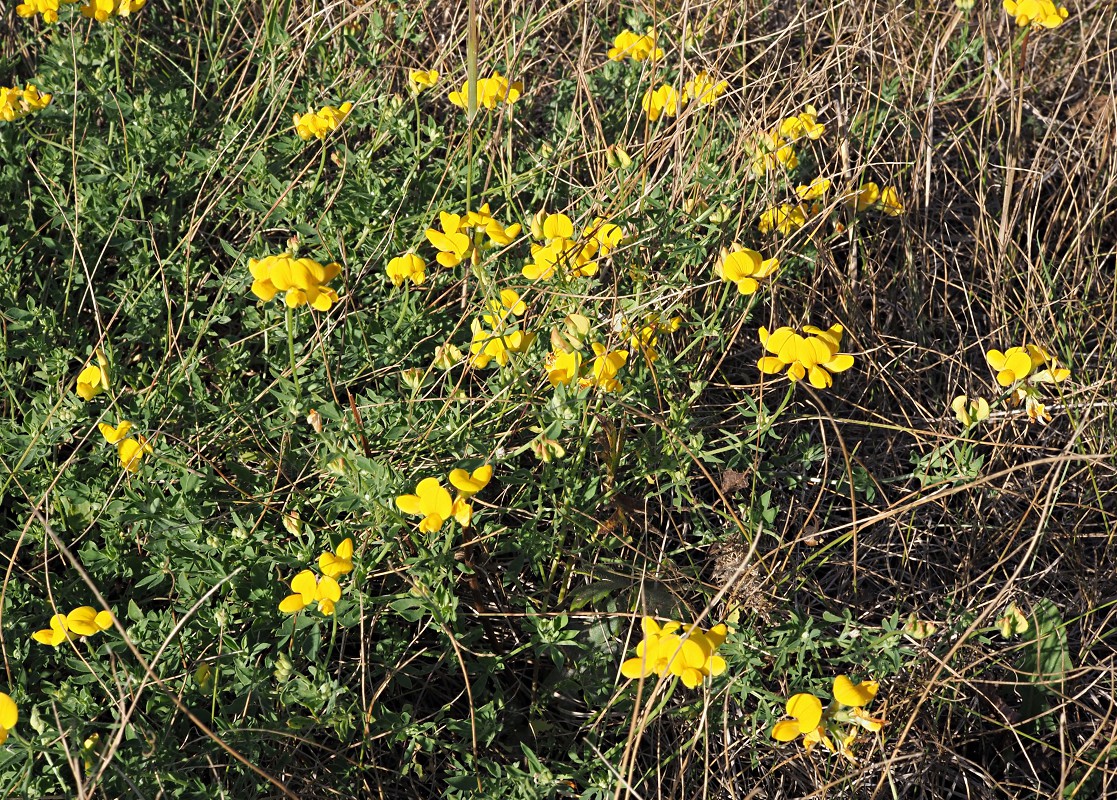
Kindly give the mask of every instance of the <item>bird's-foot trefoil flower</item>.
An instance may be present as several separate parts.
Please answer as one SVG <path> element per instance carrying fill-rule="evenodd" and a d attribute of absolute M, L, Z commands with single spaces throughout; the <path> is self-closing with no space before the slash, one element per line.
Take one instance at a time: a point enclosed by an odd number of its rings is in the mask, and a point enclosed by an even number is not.
<path fill-rule="evenodd" d="M 435 70 L 410 70 L 408 74 L 408 79 L 410 87 L 415 94 L 419 94 L 426 89 L 431 88 L 437 85 L 439 78 L 439 73 Z"/>
<path fill-rule="evenodd" d="M 105 390 L 109 387 L 108 361 L 101 349 L 97 348 L 94 353 L 97 364 L 87 364 L 79 374 L 75 390 L 83 400 L 88 401 Z"/>
<path fill-rule="evenodd" d="M 393 285 L 398 287 L 408 280 L 415 285 L 422 285 L 426 277 L 426 263 L 422 258 L 412 252 L 390 259 L 386 266 L 386 272 Z"/>
<path fill-rule="evenodd" d="M 739 294 L 752 295 L 759 289 L 759 281 L 769 277 L 779 268 L 779 261 L 775 258 L 764 259 L 760 253 L 735 243 L 728 249 L 723 248 L 714 267 L 715 275 L 725 281 L 736 284 Z"/>
<path fill-rule="evenodd" d="M 320 554 L 318 561 L 319 568 L 323 575 L 336 580 L 338 578 L 352 571 L 354 567 L 353 560 L 354 544 L 352 538 L 347 537 L 339 543 L 335 553 L 327 550 Z"/>
<path fill-rule="evenodd" d="M 339 127 L 349 114 L 353 107 L 352 102 L 344 102 L 338 107 L 327 105 L 316 111 L 312 108 L 305 114 L 294 114 L 293 119 L 295 130 L 301 139 L 308 140 L 315 138 L 322 140 Z"/>
<path fill-rule="evenodd" d="M 334 578 L 327 576 L 317 577 L 311 570 L 302 570 L 290 583 L 291 593 L 279 603 L 279 610 L 284 613 L 293 613 L 301 611 L 316 602 L 320 612 L 328 616 L 334 613 L 335 607 L 341 596 L 340 586 Z"/>
<path fill-rule="evenodd" d="M 763 357 L 756 363 L 763 374 L 777 374 L 786 369 L 788 378 L 793 381 L 799 381 L 806 377 L 814 388 L 825 389 L 832 385 L 832 374 L 847 370 L 855 363 L 852 355 L 840 353 L 841 341 L 844 330 L 839 323 L 826 330 L 808 325 L 804 326 L 802 335 L 789 327 L 781 327 L 770 333 L 762 326 L 759 331 L 760 342 L 771 355 Z"/>
<path fill-rule="evenodd" d="M 636 657 L 624 661 L 621 666 L 621 674 L 628 679 L 642 679 L 654 674 L 660 677 L 676 676 L 689 688 L 695 688 L 703 683 L 706 678 L 722 674 L 726 669 L 726 662 L 716 651 L 726 639 L 729 630 L 723 623 L 705 631 L 693 625 L 685 627 L 680 623 L 672 621 L 660 626 L 652 617 L 644 617 L 641 624 L 644 636 L 636 648 Z"/>
<path fill-rule="evenodd" d="M 257 260 L 249 259 L 249 267 L 253 280 L 251 292 L 266 303 L 271 300 L 280 292 L 285 292 L 285 304 L 290 308 L 308 305 L 319 311 L 327 311 L 339 300 L 336 291 L 326 285 L 341 273 L 341 265 L 332 262 L 324 265 L 310 258 L 295 258 L 287 252 Z"/>
<path fill-rule="evenodd" d="M 0 746 L 6 741 L 9 733 L 18 724 L 19 713 L 15 701 L 7 694 L 0 691 Z"/>
<path fill-rule="evenodd" d="M 35 86 L 30 84 L 23 88 L 18 86 L 6 87 L 0 87 L 0 121 L 11 122 L 41 110 L 50 104 L 53 96 L 45 93 L 40 93 Z"/>

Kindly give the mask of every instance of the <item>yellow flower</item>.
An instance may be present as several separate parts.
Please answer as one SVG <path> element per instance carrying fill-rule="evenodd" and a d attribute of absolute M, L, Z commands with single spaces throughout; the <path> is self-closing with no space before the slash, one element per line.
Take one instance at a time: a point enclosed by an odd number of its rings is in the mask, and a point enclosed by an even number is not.
<path fill-rule="evenodd" d="M 784 203 L 767 210 L 762 213 L 759 219 L 758 228 L 762 233 L 766 234 L 777 229 L 782 235 L 788 235 L 804 226 L 807 220 L 806 213 L 801 206 Z"/>
<path fill-rule="evenodd" d="M 630 30 L 624 30 L 614 39 L 614 46 L 608 52 L 608 58 L 613 61 L 622 62 L 626 57 L 630 57 L 639 62 L 650 59 L 657 60 L 663 57 L 664 53 L 663 49 L 656 46 L 655 30 L 650 30 L 648 34 L 638 35 Z"/>
<path fill-rule="evenodd" d="M 822 197 L 829 189 L 832 183 L 829 179 L 821 177 L 817 177 L 808 185 L 800 185 L 796 187 L 795 192 L 796 196 L 802 201 L 814 200 Z"/>
<path fill-rule="evenodd" d="M 411 70 L 408 75 L 408 80 L 413 91 L 417 94 L 428 88 L 432 88 L 438 83 L 439 77 L 439 73 L 435 70 L 423 71 L 425 70 Z"/>
<path fill-rule="evenodd" d="M 333 614 L 335 607 L 341 596 L 340 586 L 334 578 L 327 576 L 317 577 L 309 570 L 304 570 L 296 575 L 289 585 L 293 593 L 284 598 L 279 605 L 279 610 L 284 613 L 298 613 L 317 601 L 319 611 L 327 616 Z"/>
<path fill-rule="evenodd" d="M 569 385 L 579 377 L 583 359 L 581 354 L 576 351 L 571 352 L 559 351 L 548 354 L 544 363 L 549 383 L 554 387 L 563 384 Z"/>
<path fill-rule="evenodd" d="M 668 84 L 664 84 L 653 90 L 649 88 L 645 93 L 641 102 L 642 108 L 652 122 L 656 122 L 661 116 L 676 117 L 681 107 L 681 98 L 676 89 Z"/>
<path fill-rule="evenodd" d="M 623 388 L 617 378 L 617 374 L 626 362 L 629 354 L 627 350 L 617 350 L 609 351 L 606 346 L 598 342 L 593 342 L 592 347 L 596 357 L 590 362 L 590 374 L 580 380 L 579 384 L 582 388 L 593 386 L 607 392 L 618 392 Z"/>
<path fill-rule="evenodd" d="M 716 81 L 703 70 L 697 73 L 695 77 L 684 84 L 683 95 L 683 103 L 693 100 L 702 105 L 713 105 L 717 100 L 728 88 L 728 81 Z"/>
<path fill-rule="evenodd" d="M 767 351 L 775 355 L 762 357 L 756 364 L 763 374 L 777 374 L 787 368 L 788 378 L 794 382 L 807 377 L 812 386 L 818 389 L 829 388 L 832 384 L 831 374 L 847 370 L 855 363 L 852 355 L 839 353 L 844 328 L 839 323 L 825 331 L 810 325 L 804 326 L 805 337 L 789 327 L 781 327 L 770 334 L 764 326 L 759 329 L 760 341 Z"/>
<path fill-rule="evenodd" d="M 425 231 L 425 235 L 428 240 L 439 252 L 436 261 L 445 267 L 453 267 L 469 256 L 472 250 L 472 240 L 466 232 L 467 229 L 459 215 L 443 211 L 439 215 L 442 231 L 430 227 Z"/>
<path fill-rule="evenodd" d="M 1061 383 L 1070 376 L 1070 371 L 1059 366 L 1057 362 L 1044 348 L 1034 345 L 1010 348 L 1003 353 L 995 348 L 986 352 L 986 360 L 997 373 L 997 381 L 1002 386 L 1007 387 L 1027 379 L 1030 384 L 1051 383 Z"/>
<path fill-rule="evenodd" d="M 1068 10 L 1062 6 L 1058 6 L 1051 0 L 1004 0 L 1003 7 L 1010 15 L 1014 17 L 1017 25 L 1022 27 L 1030 25 L 1036 28 L 1055 28 L 1062 24 L 1068 17 Z"/>
<path fill-rule="evenodd" d="M 136 439 L 126 438 L 117 445 L 118 454 L 124 469 L 131 473 L 138 473 L 144 455 L 153 453 L 153 449 L 146 438 L 139 435 Z"/>
<path fill-rule="evenodd" d="M 726 638 L 728 631 L 724 623 L 706 631 L 692 625 L 684 631 L 680 622 L 667 622 L 661 627 L 652 617 L 644 617 L 642 621 L 643 639 L 636 647 L 636 657 L 624 661 L 621 666 L 621 674 L 628 679 L 641 679 L 653 674 L 663 677 L 670 675 L 679 677 L 687 688 L 694 688 L 702 684 L 705 678 L 723 673 L 727 663 L 716 652 Z"/>
<path fill-rule="evenodd" d="M 574 228 L 573 221 L 565 213 L 547 214 L 542 223 L 542 238 L 552 242 L 559 240 L 566 241 L 574 238 Z"/>
<path fill-rule="evenodd" d="M 498 103 L 512 104 L 520 98 L 523 90 L 522 82 L 509 83 L 499 72 L 494 72 L 490 78 L 480 78 L 477 82 L 477 103 L 479 108 L 483 107 L 490 110 L 495 109 Z M 468 102 L 469 80 L 463 83 L 461 91 L 450 91 L 448 98 L 451 103 L 463 109 L 467 109 Z"/>
<path fill-rule="evenodd" d="M 352 539 L 347 537 L 339 543 L 336 552 L 325 551 L 319 556 L 318 563 L 320 571 L 329 578 L 335 579 L 352 571 L 354 567 L 352 559 L 353 558 L 354 544 Z"/>
<path fill-rule="evenodd" d="M 990 409 L 988 402 L 983 398 L 972 398 L 962 395 L 955 398 L 951 404 L 951 408 L 961 424 L 968 427 L 989 417 Z"/>
<path fill-rule="evenodd" d="M 454 499 L 451 511 L 453 517 L 463 528 L 467 528 L 471 525 L 473 509 L 466 496 L 459 495 Z"/>
<path fill-rule="evenodd" d="M 595 239 L 580 242 L 569 239 L 555 238 L 546 246 L 532 245 L 533 260 L 525 265 L 520 272 L 528 279 L 547 281 L 554 277 L 559 268 L 563 267 L 572 277 L 590 277 L 598 271 L 598 264 L 593 258 L 599 245 Z"/>
<path fill-rule="evenodd" d="M 583 238 L 597 242 L 597 248 L 602 256 L 608 257 L 611 253 L 624 239 L 625 233 L 621 227 L 600 217 L 596 217 L 583 231 Z"/>
<path fill-rule="evenodd" d="M 107 610 L 98 611 L 90 606 L 81 606 L 70 612 L 66 617 L 66 624 L 70 632 L 82 636 L 89 636 L 111 628 L 113 624 L 113 615 Z"/>
<path fill-rule="evenodd" d="M 714 268 L 715 274 L 724 281 L 735 283 L 740 293 L 746 295 L 754 294 L 759 289 L 759 281 L 772 275 L 779 268 L 779 261 L 775 258 L 764 259 L 759 252 L 734 244 L 730 250 L 723 250 Z"/>
<path fill-rule="evenodd" d="M 394 286 L 400 286 L 405 280 L 409 280 L 415 285 L 423 285 L 426 275 L 425 270 L 426 264 L 421 257 L 412 252 L 390 259 L 386 267 L 386 272 Z"/>
<path fill-rule="evenodd" d="M 678 316 L 665 320 L 657 312 L 646 316 L 642 325 L 638 323 L 634 326 L 629 326 L 626 322 L 622 327 L 622 332 L 629 336 L 629 342 L 631 350 L 640 352 L 649 363 L 653 363 L 658 360 L 659 356 L 658 350 L 659 334 L 663 332 L 672 333 L 678 330 L 682 323 L 682 319 Z"/>
<path fill-rule="evenodd" d="M 863 211 L 876 204 L 880 198 L 881 194 L 879 186 L 874 182 L 871 181 L 864 184 L 857 190 L 845 198 L 846 205 L 858 212 Z"/>
<path fill-rule="evenodd" d="M 473 334 L 470 346 L 472 365 L 478 368 L 485 368 L 494 360 L 501 368 L 508 365 L 511 353 L 524 353 L 535 340 L 534 334 L 516 331 L 501 334 L 481 328 L 481 322 L 475 319 L 472 325 Z"/>
<path fill-rule="evenodd" d="M 260 260 L 249 259 L 249 268 L 253 278 L 251 290 L 258 298 L 266 302 L 271 300 L 280 292 L 285 292 L 285 302 L 288 307 L 296 308 L 306 304 L 319 311 L 327 311 L 339 300 L 336 291 L 326 285 L 341 272 L 341 265 L 332 262 L 324 265 L 310 258 L 293 258 L 288 252 L 273 256 L 268 256 Z"/>
<path fill-rule="evenodd" d="M 460 468 L 452 470 L 449 475 L 449 482 L 458 489 L 462 496 L 468 498 L 484 489 L 492 478 L 493 468 L 491 464 L 486 464 L 470 472 Z"/>
<path fill-rule="evenodd" d="M 423 517 L 418 528 L 423 532 L 433 532 L 439 530 L 442 526 L 453 514 L 453 501 L 449 492 L 442 486 L 437 478 L 429 477 L 420 481 L 416 488 L 416 493 L 398 496 L 396 500 L 397 507 L 406 514 Z"/>
<path fill-rule="evenodd" d="M 18 721 L 19 714 L 18 709 L 13 699 L 6 693 L 0 692 L 0 744 L 3 744 L 6 740 L 10 731 L 14 728 Z"/>
<path fill-rule="evenodd" d="M 118 444 L 125 438 L 132 427 L 132 423 L 124 419 L 115 428 L 107 423 L 100 423 L 98 427 L 103 436 L 109 444 Z"/>
<path fill-rule="evenodd" d="M 794 169 L 798 166 L 798 159 L 791 144 L 786 141 L 777 130 L 761 134 L 756 141 L 752 149 L 751 169 L 757 177 L 762 177 L 770 170 L 776 169 L 780 165 L 789 170 Z"/>
<path fill-rule="evenodd" d="M 899 197 L 898 191 L 893 187 L 885 187 L 880 193 L 881 210 L 886 214 L 890 216 L 898 216 L 903 213 L 904 207 Z"/>
<path fill-rule="evenodd" d="M 52 94 L 41 94 L 35 86 L 30 84 L 25 88 L 15 86 L 8 88 L 0 87 L 0 120 L 7 122 L 12 122 L 44 108 L 52 101 Z M 56 12 L 53 20 L 46 20 L 44 15 L 45 21 L 50 22 L 57 20 Z"/>
<path fill-rule="evenodd" d="M 66 615 L 60 614 L 54 614 L 49 621 L 49 628 L 39 630 L 33 633 L 32 638 L 36 641 L 51 646 L 56 647 L 69 639 L 69 631 Z"/>
<path fill-rule="evenodd" d="M 306 140 L 317 138 L 321 140 L 338 128 L 349 114 L 353 107 L 351 102 L 344 102 L 339 107 L 325 106 L 315 112 L 312 107 L 305 115 L 293 114 L 294 128 L 301 139 Z"/>
<path fill-rule="evenodd" d="M 99 348 L 95 352 L 98 365 L 88 364 L 79 374 L 77 381 L 76 392 L 87 402 L 109 387 L 109 378 L 107 370 L 107 359 Z"/>
<path fill-rule="evenodd" d="M 825 126 L 817 122 L 817 112 L 813 106 L 807 105 L 802 113 L 796 116 L 787 117 L 780 122 L 778 129 L 780 135 L 793 140 L 801 138 L 805 136 L 812 140 L 817 140 L 825 133 Z"/>
<path fill-rule="evenodd" d="M 822 702 L 816 697 L 807 693 L 800 693 L 790 697 L 785 706 L 786 714 L 793 719 L 777 722 L 771 733 L 772 737 L 778 741 L 785 742 L 793 741 L 800 736 L 807 736 L 819 732 L 823 714 Z M 811 746 L 805 742 L 809 750 Z"/>

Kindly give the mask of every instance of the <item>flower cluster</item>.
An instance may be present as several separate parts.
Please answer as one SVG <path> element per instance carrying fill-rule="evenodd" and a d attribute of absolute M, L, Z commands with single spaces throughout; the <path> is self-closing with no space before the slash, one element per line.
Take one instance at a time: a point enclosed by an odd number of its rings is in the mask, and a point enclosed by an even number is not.
<path fill-rule="evenodd" d="M 760 135 L 754 143 L 750 165 L 755 176 L 759 178 L 780 167 L 789 170 L 795 169 L 799 162 L 793 146 L 794 142 L 804 138 L 817 141 L 825 132 L 825 126 L 817 121 L 817 112 L 813 106 L 807 105 L 802 113 L 782 119 L 775 128 Z"/>
<path fill-rule="evenodd" d="M 628 679 L 641 679 L 653 674 L 663 677 L 672 676 L 680 678 L 686 687 L 694 688 L 702 684 L 705 678 L 718 675 L 726 670 L 726 661 L 715 652 L 727 638 L 728 630 L 724 623 L 705 631 L 693 625 L 685 627 L 681 623 L 670 621 L 661 626 L 651 617 L 643 617 L 642 622 L 643 638 L 636 648 L 636 657 L 624 661 L 621 666 L 621 674 Z"/>
<path fill-rule="evenodd" d="M 505 289 L 500 291 L 499 298 L 490 299 L 487 303 L 485 312 L 471 323 L 472 337 L 470 345 L 470 365 L 479 368 L 485 368 L 493 362 L 502 367 L 509 365 L 510 353 L 524 353 L 534 341 L 535 335 L 520 328 L 515 317 L 523 316 L 528 308 L 513 289 Z"/>
<path fill-rule="evenodd" d="M 519 81 L 511 83 L 498 72 L 494 72 L 490 78 L 479 78 L 477 82 L 477 106 L 491 110 L 496 108 L 499 103 L 513 104 L 520 98 L 523 91 L 523 83 Z M 468 110 L 469 81 L 466 80 L 459 91 L 451 91 L 448 96 L 449 101 L 454 105 L 464 110 Z"/>
<path fill-rule="evenodd" d="M 476 211 L 470 211 L 464 216 L 442 211 L 438 212 L 441 229 L 429 228 L 424 232 L 428 241 L 439 251 L 436 260 L 445 267 L 453 267 L 467 259 L 479 264 L 482 249 L 503 247 L 512 243 L 520 234 L 522 227 L 519 223 L 504 226 L 492 215 L 489 204 L 485 203 Z"/>
<path fill-rule="evenodd" d="M 59 10 L 62 5 L 70 5 L 81 0 L 26 0 L 16 5 L 16 12 L 20 17 L 28 18 L 40 15 L 45 23 L 52 24 L 59 20 Z"/>
<path fill-rule="evenodd" d="M 626 29 L 616 36 L 613 47 L 608 50 L 608 60 L 619 62 L 630 57 L 639 63 L 649 59 L 654 61 L 663 58 L 664 54 L 663 49 L 657 46 L 655 30 L 650 28 L 645 35 L 638 35 L 632 31 Z"/>
<path fill-rule="evenodd" d="M 24 88 L 17 86 L 9 87 L 0 87 L 0 120 L 7 122 L 12 122 L 44 108 L 52 102 L 52 95 L 40 93 L 34 85 L 29 84 Z"/>
<path fill-rule="evenodd" d="M 457 496 L 452 499 L 449 491 L 434 477 L 425 478 L 418 483 L 415 494 L 404 494 L 396 498 L 397 507 L 405 514 L 423 517 L 418 527 L 421 532 L 436 532 L 452 517 L 464 528 L 471 525 L 473 510 L 469 500 L 489 484 L 494 468 L 487 464 L 470 471 L 458 467 L 449 473 L 448 480 L 458 491 Z"/>
<path fill-rule="evenodd" d="M 97 364 L 87 364 L 79 374 L 75 390 L 82 399 L 88 402 L 108 388 L 109 384 L 108 368 L 108 362 L 102 350 L 99 348 L 94 351 Z"/>
<path fill-rule="evenodd" d="M 1051 417 L 1041 400 L 1040 386 L 1044 384 L 1058 384 L 1068 379 L 1071 372 L 1067 369 L 1059 366 L 1058 362 L 1043 348 L 1035 345 L 1025 344 L 1002 352 L 996 349 L 989 350 L 986 354 L 986 361 L 996 373 L 996 381 L 1003 387 L 1010 388 L 1009 401 L 1014 407 L 1023 401 L 1030 421 L 1050 421 Z"/>
<path fill-rule="evenodd" d="M 848 208 L 856 212 L 861 212 L 873 207 L 878 207 L 884 213 L 890 216 L 900 216 L 905 210 L 898 191 L 895 187 L 886 187 L 882 189 L 874 182 L 869 181 L 863 184 L 856 190 L 845 196 L 844 201 Z"/>
<path fill-rule="evenodd" d="M 287 252 L 257 260 L 249 259 L 249 268 L 253 278 L 251 290 L 257 297 L 266 302 L 272 300 L 278 292 L 285 292 L 285 304 L 293 309 L 307 304 L 319 311 L 327 311 L 339 300 L 336 291 L 326 285 L 341 272 L 340 265 L 332 262 L 324 265 L 309 258 L 295 258 Z"/>
<path fill-rule="evenodd" d="M 308 140 L 315 138 L 322 140 L 339 127 L 349 114 L 353 107 L 351 102 L 344 102 L 338 107 L 327 105 L 315 112 L 312 108 L 305 114 L 301 115 L 297 113 L 293 115 L 294 128 L 301 139 Z"/>
<path fill-rule="evenodd" d="M 322 575 L 317 577 L 310 569 L 300 571 L 290 583 L 291 593 L 279 603 L 279 610 L 284 613 L 296 613 L 315 603 L 322 614 L 328 616 L 334 613 L 336 603 L 340 600 L 342 591 L 337 579 L 351 572 L 354 568 L 353 559 L 354 544 L 351 538 L 346 538 L 338 546 L 336 552 L 325 551 L 319 556 L 318 565 Z"/>
<path fill-rule="evenodd" d="M 116 446 L 122 467 L 129 473 L 138 473 L 144 455 L 153 453 L 153 449 L 144 436 L 133 438 L 127 436 L 133 426 L 130 421 L 123 420 L 115 428 L 107 423 L 99 423 L 99 430 L 108 443 Z"/>
<path fill-rule="evenodd" d="M 1014 18 L 1017 25 L 1021 27 L 1030 26 L 1037 28 L 1055 28 L 1062 24 L 1068 17 L 1068 9 L 1055 3 L 1051 0 L 1003 0 L 1003 6 L 1006 12 Z"/>
<path fill-rule="evenodd" d="M 111 628 L 114 622 L 113 615 L 107 610 L 98 611 L 90 606 L 81 606 L 66 614 L 56 614 L 49 620 L 49 628 L 35 631 L 31 638 L 40 643 L 55 647 L 78 636 L 87 637 Z"/>
<path fill-rule="evenodd" d="M 6 693 L 0 692 L 0 745 L 2 745 L 6 740 L 10 731 L 14 728 L 18 721 L 19 714 L 18 709 L 13 699 Z"/>
<path fill-rule="evenodd" d="M 753 295 L 759 288 L 759 281 L 772 275 L 779 268 L 779 261 L 775 258 L 764 259 L 759 252 L 744 247 L 735 242 L 729 249 L 723 248 L 714 267 L 715 276 L 723 280 L 735 284 L 742 295 Z"/>
<path fill-rule="evenodd" d="M 426 262 L 419 256 L 413 253 L 407 253 L 389 260 L 386 266 L 386 272 L 393 285 L 398 287 L 408 280 L 415 285 L 422 285 L 426 278 Z"/>
<path fill-rule="evenodd" d="M 777 722 L 770 735 L 779 742 L 790 742 L 802 737 L 803 744 L 808 753 L 818 744 L 856 763 L 851 747 L 857 737 L 858 727 L 876 733 L 887 723 L 883 718 L 872 716 L 862 708 L 871 702 L 879 690 L 879 684 L 873 680 L 854 684 L 847 676 L 841 675 L 834 680 L 832 692 L 833 700 L 824 711 L 820 699 L 808 693 L 795 694 L 787 702 L 785 708 L 790 718 Z"/>
<path fill-rule="evenodd" d="M 86 4 L 79 8 L 80 13 L 87 18 L 91 18 L 99 22 L 105 22 L 116 16 L 126 17 L 141 10 L 146 4 L 147 0 L 87 0 Z"/>
<path fill-rule="evenodd" d="M 598 271 L 598 257 L 608 257 L 624 238 L 624 231 L 617 225 L 598 217 L 583 229 L 580 237 L 575 237 L 574 224 L 570 217 L 563 213 L 549 214 L 541 209 L 533 218 L 531 225 L 532 238 L 536 240 L 531 246 L 532 261 L 528 262 L 522 269 L 523 276 L 531 280 L 549 281 L 559 272 L 575 277 L 590 277 Z"/>
<path fill-rule="evenodd" d="M 676 117 L 686 105 L 693 102 L 706 106 L 715 104 L 728 88 L 728 82 L 723 80 L 717 81 L 710 77 L 705 71 L 701 71 L 692 79 L 685 82 L 681 93 L 668 83 L 646 90 L 641 102 L 642 108 L 652 122 L 657 121 L 661 116 Z"/>
<path fill-rule="evenodd" d="M 435 70 L 423 71 L 425 70 L 411 70 L 408 74 L 408 80 L 413 93 L 418 94 L 428 88 L 432 88 L 437 85 L 439 78 L 439 73 Z"/>
<path fill-rule="evenodd" d="M 809 325 L 803 326 L 803 335 L 788 327 L 781 327 L 770 333 L 762 326 L 759 331 L 760 342 L 771 355 L 762 357 L 756 364 L 763 374 L 778 374 L 786 368 L 788 378 L 794 382 L 807 377 L 812 386 L 818 389 L 829 388 L 832 384 L 831 374 L 845 371 L 853 365 L 853 355 L 839 353 L 844 328 L 839 323 L 826 330 Z"/>

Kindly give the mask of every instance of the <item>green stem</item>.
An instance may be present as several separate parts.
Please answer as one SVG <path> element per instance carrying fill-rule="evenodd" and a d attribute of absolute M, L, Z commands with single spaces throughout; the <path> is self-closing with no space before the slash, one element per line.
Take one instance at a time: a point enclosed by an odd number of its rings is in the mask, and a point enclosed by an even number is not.
<path fill-rule="evenodd" d="M 296 394 L 301 396 L 301 391 L 297 375 L 293 330 L 293 315 L 291 306 L 286 306 L 286 323 L 288 348 L 292 379 L 294 383 Z"/>

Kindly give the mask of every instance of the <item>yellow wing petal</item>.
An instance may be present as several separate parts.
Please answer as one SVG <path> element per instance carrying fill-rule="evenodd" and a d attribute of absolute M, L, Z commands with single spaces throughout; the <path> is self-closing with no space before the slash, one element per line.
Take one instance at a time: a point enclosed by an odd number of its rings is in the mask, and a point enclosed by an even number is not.
<path fill-rule="evenodd" d="M 18 721 L 19 716 L 18 709 L 13 699 L 6 693 L 0 692 L 0 726 L 5 732 L 14 728 Z"/>
<path fill-rule="evenodd" d="M 284 613 L 292 613 L 300 611 L 305 608 L 307 604 L 301 594 L 290 594 L 279 604 L 279 610 Z"/>
<path fill-rule="evenodd" d="M 81 606 L 71 611 L 66 618 L 67 628 L 77 634 L 83 636 L 90 636 L 100 631 L 95 622 L 97 612 L 93 607 L 87 606 Z"/>
<path fill-rule="evenodd" d="M 106 423 L 99 423 L 99 430 L 107 441 L 111 444 L 116 444 L 125 438 L 132 426 L 130 422 L 125 420 L 120 422 L 118 426 L 114 427 Z"/>
<path fill-rule="evenodd" d="M 292 591 L 297 593 L 303 597 L 304 605 L 314 601 L 317 596 L 317 580 L 313 572 L 309 570 L 304 570 L 296 575 L 290 584 Z"/>
<path fill-rule="evenodd" d="M 819 725 L 822 715 L 822 704 L 818 698 L 808 693 L 800 693 L 792 696 L 787 702 L 786 709 L 788 715 L 794 717 L 798 722 L 800 730 L 805 731 L 814 729 Z"/>
<path fill-rule="evenodd" d="M 833 696 L 841 704 L 852 707 L 861 707 L 870 702 L 875 697 L 880 685 L 874 681 L 866 681 L 855 685 L 846 675 L 840 675 L 835 680 L 833 686 Z"/>
<path fill-rule="evenodd" d="M 801 731 L 799 723 L 794 720 L 783 720 L 776 723 L 771 733 L 772 738 L 778 741 L 785 742 L 793 741 L 800 735 Z"/>

